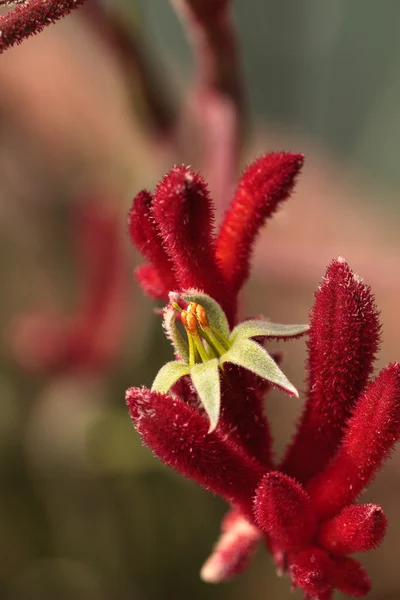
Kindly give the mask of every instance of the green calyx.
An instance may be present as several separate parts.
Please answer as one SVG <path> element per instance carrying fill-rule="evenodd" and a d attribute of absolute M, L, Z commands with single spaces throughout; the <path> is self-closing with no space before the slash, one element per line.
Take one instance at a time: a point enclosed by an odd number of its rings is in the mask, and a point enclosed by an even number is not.
<path fill-rule="evenodd" d="M 265 349 L 250 338 L 257 337 L 288 338 L 300 336 L 308 331 L 309 325 L 281 325 L 259 320 L 251 320 L 243 322 L 230 331 L 227 319 L 219 304 L 206 294 L 199 292 L 183 294 L 170 294 L 171 303 L 164 311 L 164 330 L 173 344 L 179 359 L 168 363 L 162 367 L 153 383 L 152 390 L 167 393 L 181 376 L 189 375 L 210 420 L 210 432 L 214 430 L 218 422 L 220 411 L 221 394 L 220 389 L 220 372 L 226 362 L 238 365 L 269 381 L 290 395 L 298 397 L 298 392 Z M 174 311 L 179 311 L 187 337 L 187 342 L 177 326 Z M 184 311 L 178 303 L 179 299 L 188 306 Z"/>

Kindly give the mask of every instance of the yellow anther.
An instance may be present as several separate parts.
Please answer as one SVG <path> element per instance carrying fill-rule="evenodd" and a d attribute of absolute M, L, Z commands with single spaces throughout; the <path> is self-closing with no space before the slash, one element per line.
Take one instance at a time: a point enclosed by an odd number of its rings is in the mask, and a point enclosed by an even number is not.
<path fill-rule="evenodd" d="M 197 304 L 195 308 L 195 314 L 198 322 L 201 326 L 201 327 L 205 328 L 210 326 L 207 314 L 204 308 L 199 304 Z"/>
<path fill-rule="evenodd" d="M 198 325 L 196 317 L 192 312 L 186 311 L 182 311 L 181 316 L 181 320 L 187 332 L 193 335 L 197 333 L 198 333 Z"/>

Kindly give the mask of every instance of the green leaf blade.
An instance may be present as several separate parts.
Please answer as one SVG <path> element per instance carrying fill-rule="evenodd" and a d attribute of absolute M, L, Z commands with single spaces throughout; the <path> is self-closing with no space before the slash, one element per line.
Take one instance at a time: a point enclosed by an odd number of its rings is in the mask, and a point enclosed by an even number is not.
<path fill-rule="evenodd" d="M 151 389 L 152 391 L 156 391 L 162 393 L 167 393 L 177 380 L 186 375 L 190 374 L 190 369 L 188 365 L 180 361 L 172 361 L 165 364 L 160 370 L 156 376 Z"/>
<path fill-rule="evenodd" d="M 220 360 L 221 363 L 229 362 L 245 368 L 265 379 L 277 386 L 287 393 L 292 396 L 298 397 L 298 391 L 297 391 L 264 348 L 252 340 L 244 339 L 236 342 Z"/>
<path fill-rule="evenodd" d="M 241 323 L 234 328 L 230 337 L 230 341 L 234 343 L 236 340 L 247 339 L 254 337 L 260 337 L 262 336 L 274 338 L 290 338 L 297 337 L 306 333 L 309 331 L 309 324 L 279 324 L 258 320 L 249 320 Z"/>
<path fill-rule="evenodd" d="M 210 426 L 209 433 L 214 430 L 218 423 L 220 411 L 221 397 L 219 367 L 219 362 L 216 358 L 202 364 L 196 364 L 191 368 L 190 373 L 193 384 L 198 394 L 210 421 Z"/>

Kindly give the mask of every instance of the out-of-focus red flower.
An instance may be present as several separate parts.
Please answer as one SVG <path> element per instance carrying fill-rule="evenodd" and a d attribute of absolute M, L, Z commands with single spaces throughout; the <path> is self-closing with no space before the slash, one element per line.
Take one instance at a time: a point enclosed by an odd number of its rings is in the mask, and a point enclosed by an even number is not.
<path fill-rule="evenodd" d="M 301 589 L 306 599 L 331 600 L 335 589 L 354 596 L 366 595 L 370 587 L 369 579 L 359 562 L 347 555 L 377 547 L 383 539 L 386 529 L 386 519 L 380 507 L 354 503 L 392 450 L 400 435 L 400 363 L 389 364 L 374 380 L 370 379 L 379 342 L 380 324 L 371 291 L 340 257 L 332 262 L 317 293 L 312 311 L 308 350 L 307 400 L 296 433 L 281 464 L 273 464 L 270 428 L 262 409 L 262 400 L 269 386 L 244 369 L 228 365 L 221 377 L 222 409 L 217 427 L 210 433 L 207 419 L 189 379 L 185 378 L 174 386 L 170 395 L 141 388 L 128 389 L 126 399 L 132 420 L 143 440 L 165 463 L 226 499 L 233 509 L 223 523 L 221 537 L 202 571 L 204 580 L 215 582 L 233 577 L 244 569 L 261 538 L 265 540 L 279 571 L 289 574 L 293 586 Z M 139 281 L 152 296 L 165 299 L 169 286 L 182 295 L 188 287 L 200 289 L 216 299 L 227 313 L 231 327 L 236 323 L 238 292 L 248 276 L 252 244 L 259 229 L 291 191 L 302 162 L 301 156 L 281 153 L 264 156 L 246 169 L 218 235 L 213 232 L 213 207 L 206 185 L 200 176 L 183 167 L 175 167 L 159 185 L 154 196 L 142 191 L 135 200 L 128 220 L 132 238 L 149 262 L 136 273 Z"/>
<path fill-rule="evenodd" d="M 125 256 L 120 236 L 120 221 L 118 213 L 109 203 L 101 198 L 90 195 L 79 200 L 74 206 L 72 230 L 77 266 L 80 273 L 80 299 L 73 315 L 66 317 L 55 308 L 19 316 L 11 327 L 10 334 L 13 351 L 20 365 L 30 370 L 50 372 L 100 371 L 110 366 L 115 359 L 123 333 L 127 309 L 127 284 Z"/>

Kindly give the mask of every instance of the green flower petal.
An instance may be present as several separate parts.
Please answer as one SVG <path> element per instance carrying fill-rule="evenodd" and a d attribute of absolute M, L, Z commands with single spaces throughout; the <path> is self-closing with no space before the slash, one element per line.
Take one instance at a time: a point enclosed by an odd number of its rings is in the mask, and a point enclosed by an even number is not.
<path fill-rule="evenodd" d="M 240 324 L 233 329 L 230 337 L 230 341 L 233 342 L 238 339 L 243 339 L 262 336 L 277 338 L 282 337 L 295 337 L 305 333 L 309 330 L 309 324 L 288 324 L 290 325 L 272 323 L 259 320 L 249 320 Z"/>
<path fill-rule="evenodd" d="M 220 359 L 220 364 L 228 362 L 241 366 L 270 381 L 285 391 L 290 395 L 298 397 L 298 393 L 295 387 L 289 381 L 265 349 L 255 342 L 246 338 L 235 343 Z"/>
<path fill-rule="evenodd" d="M 190 370 L 188 365 L 182 362 L 178 361 L 172 361 L 167 363 L 161 368 L 156 377 L 152 385 L 152 391 L 156 391 L 162 393 L 167 393 L 177 380 L 183 376 L 189 374 Z"/>
<path fill-rule="evenodd" d="M 189 363 L 189 356 L 188 345 L 178 329 L 176 324 L 175 313 L 175 309 L 172 307 L 167 307 L 163 312 L 163 326 L 165 331 L 168 338 L 172 343 L 176 351 L 185 363 Z"/>
<path fill-rule="evenodd" d="M 195 302 L 201 305 L 206 311 L 210 324 L 219 330 L 228 339 L 230 332 L 228 322 L 224 312 L 218 303 L 208 295 L 200 292 L 194 292 L 192 293 L 179 294 L 178 296 L 187 302 Z"/>
<path fill-rule="evenodd" d="M 195 365 L 191 368 L 190 373 L 193 384 L 198 394 L 208 416 L 210 421 L 210 427 L 209 432 L 213 431 L 217 425 L 219 419 L 221 398 L 220 381 L 218 366 L 219 362 L 216 358 L 204 363 Z"/>

